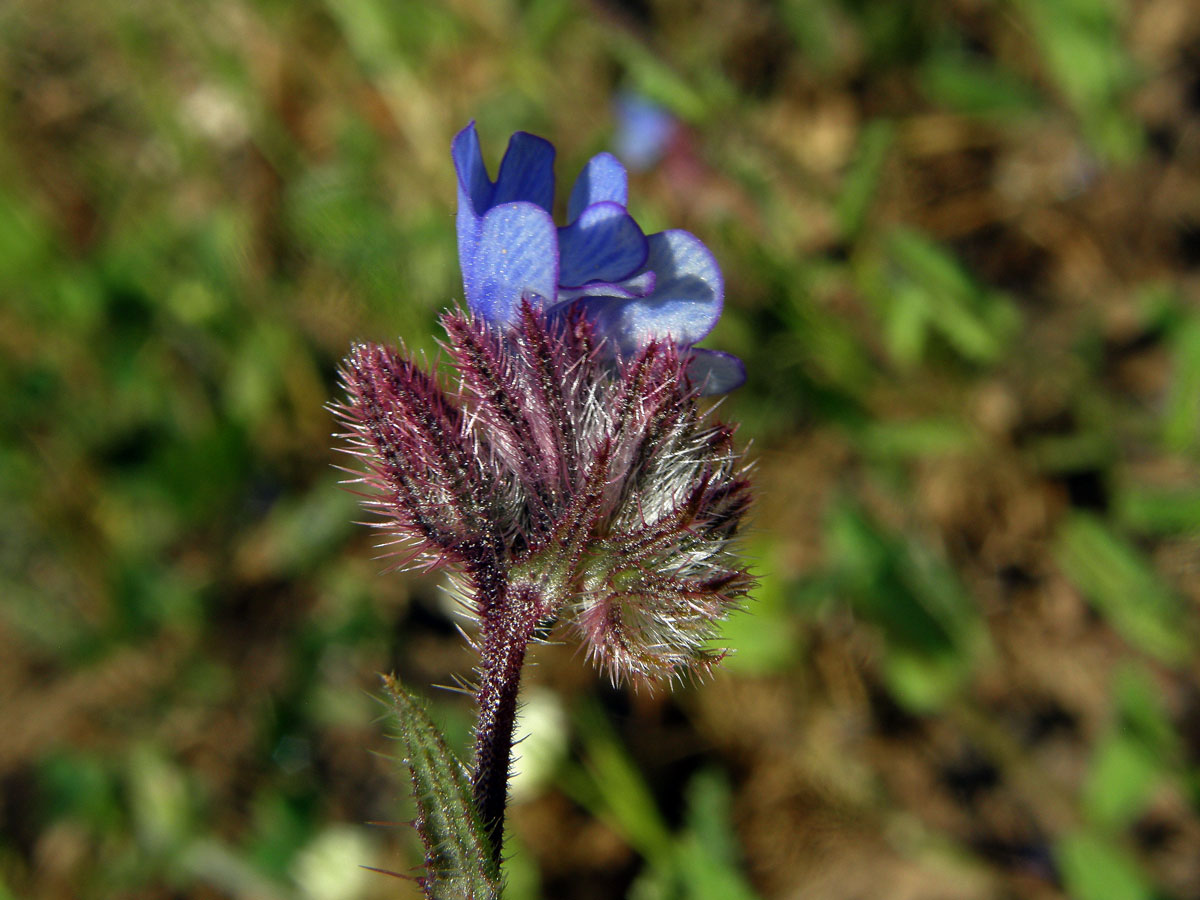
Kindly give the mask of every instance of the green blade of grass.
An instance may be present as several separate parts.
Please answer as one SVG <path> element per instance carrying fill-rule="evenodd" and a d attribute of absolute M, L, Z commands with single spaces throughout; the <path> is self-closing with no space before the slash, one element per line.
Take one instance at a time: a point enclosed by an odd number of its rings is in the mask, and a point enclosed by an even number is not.
<path fill-rule="evenodd" d="M 1055 555 L 1064 572 L 1095 607 L 1130 644 L 1158 659 L 1172 663 L 1182 663 L 1190 653 L 1191 641 L 1184 625 L 1183 609 L 1177 598 L 1159 579 L 1135 549 L 1115 536 L 1103 522 L 1089 515 L 1079 514 L 1066 521 L 1060 533 Z"/>

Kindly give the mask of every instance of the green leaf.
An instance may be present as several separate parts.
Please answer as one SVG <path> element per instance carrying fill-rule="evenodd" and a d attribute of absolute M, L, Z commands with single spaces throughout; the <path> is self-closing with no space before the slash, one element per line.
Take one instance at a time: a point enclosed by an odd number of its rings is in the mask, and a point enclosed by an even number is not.
<path fill-rule="evenodd" d="M 888 351 L 897 363 L 911 368 L 926 356 L 930 337 L 936 336 L 959 357 L 971 363 L 986 365 L 999 361 L 1020 327 L 1021 316 L 1009 297 L 978 282 L 951 252 L 926 235 L 913 229 L 898 227 L 887 231 L 879 245 L 870 244 L 864 252 L 855 255 L 853 265 L 860 288 L 877 309 Z"/>
<path fill-rule="evenodd" d="M 905 709 L 918 713 L 934 713 L 949 701 L 968 676 L 972 660 L 966 653 L 932 655 L 916 653 L 906 649 L 892 647 L 884 661 L 884 673 L 889 690 Z"/>
<path fill-rule="evenodd" d="M 899 269 L 899 283 L 892 284 L 892 291 L 910 289 L 923 299 L 930 328 L 938 332 L 963 358 L 978 363 L 992 363 L 1000 357 L 1019 325 L 1019 314 L 1007 297 L 982 285 L 970 276 L 951 253 L 927 236 L 912 229 L 896 228 L 887 236 L 887 248 L 891 263 Z"/>
<path fill-rule="evenodd" d="M 1098 152 L 1113 162 L 1130 162 L 1136 158 L 1144 143 L 1141 127 L 1126 109 L 1128 95 L 1139 81 L 1139 68 L 1122 37 L 1123 23 L 1122 3 L 1091 0 L 1019 0 L 1013 5 L 1025 22 L 1039 51 L 1040 62 L 1080 121 L 1083 131 Z"/>
<path fill-rule="evenodd" d="M 906 542 L 851 503 L 835 505 L 827 519 L 826 536 L 835 568 L 836 591 L 853 605 L 855 611 L 882 629 L 888 644 L 930 657 L 959 652 L 977 626 L 977 615 L 969 598 L 948 567 L 929 558 L 914 542 Z"/>
<path fill-rule="evenodd" d="M 1083 803 L 1089 819 L 1099 825 L 1111 828 L 1121 828 L 1131 823 L 1147 804 L 1151 790 L 1158 781 L 1160 762 L 1138 742 L 1123 733 L 1110 734 L 1097 748 L 1083 788 Z"/>
<path fill-rule="evenodd" d="M 649 786 L 596 703 L 579 703 L 576 708 L 575 722 L 582 748 L 583 767 L 568 767 L 562 774 L 562 787 L 575 801 L 608 824 L 654 866 L 669 868 L 673 847 L 671 833 L 659 810 Z"/>
<path fill-rule="evenodd" d="M 677 845 L 677 868 L 687 896 L 693 900 L 758 900 L 758 896 L 747 881 L 740 864 L 741 851 L 733 827 L 732 797 L 730 787 L 721 773 L 711 768 L 696 773 L 686 791 L 687 810 L 685 824 L 686 828 Z"/>
<path fill-rule="evenodd" d="M 1193 451 L 1200 440 L 1200 375 L 1200 317 L 1192 317 L 1180 328 L 1173 340 L 1173 376 L 1164 416 L 1164 438 L 1169 449 L 1182 453 Z"/>
<path fill-rule="evenodd" d="M 1191 639 L 1182 604 L 1135 549 L 1118 538 L 1099 519 L 1081 514 L 1067 520 L 1062 529 L 1055 555 L 1067 576 L 1121 635 L 1133 645 L 1154 657 L 1168 663 L 1181 663 L 1191 653 Z"/>
<path fill-rule="evenodd" d="M 894 126 L 886 120 L 876 120 L 866 125 L 860 138 L 851 167 L 844 178 L 835 205 L 835 213 L 843 235 L 848 238 L 855 238 L 861 230 L 876 195 L 889 149 L 893 144 Z"/>
<path fill-rule="evenodd" d="M 692 123 L 703 121 L 709 111 L 707 98 L 660 56 L 651 51 L 638 40 L 628 39 L 615 41 L 613 48 L 625 66 L 631 82 L 640 93 L 649 99 L 659 103 L 682 119 Z"/>
<path fill-rule="evenodd" d="M 852 607 L 857 615 L 879 628 L 885 647 L 884 673 L 893 696 L 911 710 L 927 712 L 945 702 L 967 680 L 973 667 L 989 650 L 977 606 L 952 569 L 919 541 L 898 536 L 853 503 L 843 502 L 832 507 L 826 526 L 826 538 L 833 565 L 830 573 L 832 594 Z"/>
<path fill-rule="evenodd" d="M 880 420 L 867 423 L 855 433 L 855 439 L 865 452 L 877 458 L 901 460 L 924 459 L 969 451 L 972 437 L 968 429 L 959 421 L 952 419 L 928 418 L 913 420 Z"/>
<path fill-rule="evenodd" d="M 1163 698 L 1148 667 L 1126 662 L 1116 670 L 1111 687 L 1115 716 L 1111 731 L 1096 744 L 1082 792 L 1083 809 L 1092 825 L 1111 833 L 1128 826 L 1144 811 L 1155 790 L 1176 771 L 1175 761 L 1183 757 L 1180 739 L 1173 726 Z"/>
<path fill-rule="evenodd" d="M 1173 725 L 1164 697 L 1146 667 L 1133 663 L 1124 664 L 1117 670 L 1112 686 L 1115 707 L 1122 728 L 1158 757 L 1165 759 L 1173 759 L 1182 756 L 1181 740 Z"/>
<path fill-rule="evenodd" d="M 1133 486 L 1120 491 L 1116 498 L 1116 514 L 1120 522 L 1133 531 L 1150 536 L 1189 534 L 1200 530 L 1200 488 L 1184 486 L 1176 489 L 1165 489 Z"/>
<path fill-rule="evenodd" d="M 1074 900 L 1151 900 L 1153 890 L 1144 873 L 1137 864 L 1112 844 L 1089 833 L 1078 832 L 1066 836 L 1058 842 L 1055 853 L 1068 895 Z"/>
<path fill-rule="evenodd" d="M 407 692 L 393 676 L 384 676 L 384 682 L 392 703 L 397 739 L 404 743 L 406 760 L 411 770 L 414 796 L 418 809 L 416 827 L 426 848 L 426 874 L 421 880 L 427 896 L 432 900 L 499 900 L 501 882 L 499 869 L 493 861 L 491 846 L 474 803 L 467 770 L 448 747 L 443 735 L 414 696 Z"/>
<path fill-rule="evenodd" d="M 796 662 L 803 648 L 794 611 L 793 586 L 781 573 L 775 559 L 777 552 L 773 543 L 761 541 L 753 549 L 750 556 L 764 561 L 750 608 L 732 616 L 723 626 L 721 637 L 712 643 L 715 648 L 729 648 L 732 652 L 722 663 L 728 671 L 751 675 L 765 675 L 785 670 Z"/>
<path fill-rule="evenodd" d="M 966 52 L 957 48 L 949 48 L 944 52 L 932 54 L 925 62 L 920 73 L 920 83 L 923 90 L 935 103 L 972 116 L 1012 116 L 1037 110 L 1041 102 L 1034 88 L 1014 74 L 988 62 L 974 59 Z"/>

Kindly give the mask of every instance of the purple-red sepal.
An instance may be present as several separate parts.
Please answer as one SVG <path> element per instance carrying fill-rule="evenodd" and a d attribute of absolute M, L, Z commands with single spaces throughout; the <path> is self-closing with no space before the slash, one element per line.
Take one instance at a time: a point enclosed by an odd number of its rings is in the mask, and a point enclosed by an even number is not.
<path fill-rule="evenodd" d="M 511 327 L 501 330 L 465 312 L 444 315 L 446 357 L 459 382 L 451 392 L 396 350 L 371 344 L 357 346 L 342 368 L 349 399 L 342 409 L 354 451 L 368 461 L 363 481 L 375 490 L 369 501 L 413 556 L 433 564 L 452 563 L 471 579 L 476 613 L 487 622 L 509 617 L 521 631 L 560 616 L 573 621 L 591 656 L 615 678 L 655 679 L 706 669 L 719 655 L 708 647 L 720 621 L 743 598 L 751 583 L 729 545 L 749 501 L 749 488 L 728 427 L 708 422 L 697 405 L 696 365 L 690 350 L 653 340 L 627 357 L 606 352 L 583 311 L 550 317 L 529 302 L 522 302 Z"/>

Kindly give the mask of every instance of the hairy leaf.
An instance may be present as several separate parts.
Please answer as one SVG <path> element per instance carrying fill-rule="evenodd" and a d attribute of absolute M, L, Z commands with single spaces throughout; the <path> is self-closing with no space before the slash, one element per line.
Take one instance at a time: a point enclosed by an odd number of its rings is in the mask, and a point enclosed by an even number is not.
<path fill-rule="evenodd" d="M 394 712 L 395 735 L 404 745 L 406 759 L 410 768 L 418 814 L 415 824 L 426 849 L 426 874 L 418 879 L 430 900 L 499 900 L 501 880 L 484 827 L 473 801 L 469 776 L 464 766 L 448 747 L 443 736 L 416 698 L 405 690 L 393 676 L 383 676 Z"/>

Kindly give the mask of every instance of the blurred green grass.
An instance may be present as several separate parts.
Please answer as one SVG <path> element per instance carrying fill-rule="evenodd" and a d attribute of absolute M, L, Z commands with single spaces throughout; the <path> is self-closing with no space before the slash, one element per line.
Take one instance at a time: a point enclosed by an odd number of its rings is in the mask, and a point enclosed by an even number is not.
<path fill-rule="evenodd" d="M 1200 24 L 1186 0 L 893 4 L 848 0 L 592 2 L 101 2 L 14 0 L 0 8 L 0 786 L 0 897 L 416 897 L 412 884 L 359 870 L 361 864 L 408 872 L 420 856 L 404 821 L 406 775 L 391 760 L 373 699 L 376 672 L 397 670 L 408 684 L 449 683 L 472 665 L 431 579 L 384 575 L 353 498 L 338 488 L 331 415 L 338 362 L 353 339 L 402 340 L 415 352 L 436 353 L 436 313 L 458 297 L 449 137 L 474 117 L 493 167 L 509 132 L 527 128 L 556 141 L 562 180 L 615 139 L 614 96 L 631 89 L 665 106 L 682 125 L 659 164 L 634 176 L 632 209 L 646 228 L 688 227 L 712 246 L 727 275 L 727 312 L 708 344 L 743 356 L 751 379 L 720 408 L 753 444 L 761 502 L 747 543 L 762 581 L 752 612 L 729 623 L 734 656 L 713 683 L 666 696 L 613 692 L 564 647 L 539 648 L 530 686 L 559 699 L 560 743 L 514 808 L 510 897 L 887 897 L 1184 898 L 1200 895 L 1200 717 L 1196 609 L 1200 579 L 1200 312 L 1196 306 Z M 471 723 L 466 702 L 436 691 L 438 718 L 461 747 Z"/>

